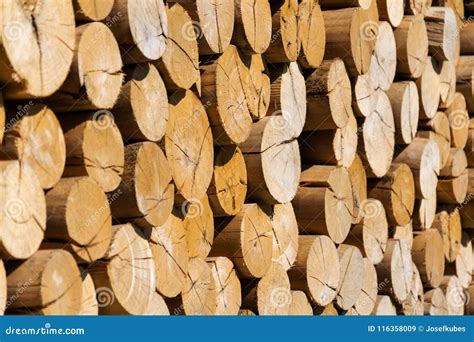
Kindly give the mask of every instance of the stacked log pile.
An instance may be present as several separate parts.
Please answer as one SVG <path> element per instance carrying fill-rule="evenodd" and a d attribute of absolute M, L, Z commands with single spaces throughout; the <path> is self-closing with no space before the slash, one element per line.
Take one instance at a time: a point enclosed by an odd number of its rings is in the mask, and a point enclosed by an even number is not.
<path fill-rule="evenodd" d="M 0 313 L 13 314 L 92 315 L 101 314 L 162 315 L 474 315 L 473 251 L 474 227 L 474 19 L 473 1 L 416 0 L 213 0 L 54 0 L 29 5 L 13 0 L 0 7 L 0 126 Z"/>

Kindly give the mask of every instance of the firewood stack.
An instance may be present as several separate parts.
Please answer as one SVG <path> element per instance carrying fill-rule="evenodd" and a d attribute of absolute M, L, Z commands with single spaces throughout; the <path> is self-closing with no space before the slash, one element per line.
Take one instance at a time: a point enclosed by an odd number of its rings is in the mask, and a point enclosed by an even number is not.
<path fill-rule="evenodd" d="M 1 6 L 0 81 L 0 143 L 0 311 L 7 314 L 260 315 L 399 315 L 474 314 L 473 252 L 471 241 L 474 237 L 474 19 L 474 2 L 458 0 L 217 0 L 212 3 L 204 0 L 53 0 L 32 4 L 11 0 Z"/>

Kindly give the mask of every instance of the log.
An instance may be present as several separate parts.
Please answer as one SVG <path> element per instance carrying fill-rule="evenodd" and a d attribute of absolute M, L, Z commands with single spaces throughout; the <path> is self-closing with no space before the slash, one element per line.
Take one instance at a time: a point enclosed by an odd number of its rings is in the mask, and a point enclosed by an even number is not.
<path fill-rule="evenodd" d="M 168 14 L 165 6 L 162 0 L 155 1 L 115 0 L 109 16 L 116 19 L 114 24 L 110 26 L 119 44 L 123 46 L 125 59 L 127 64 L 135 63 L 159 59 L 163 54 L 167 45 L 167 38 L 172 37 L 171 32 L 172 28 L 168 29 L 172 24 L 172 18 L 168 19 Z"/>
<path fill-rule="evenodd" d="M 162 76 L 168 91 L 173 91 L 179 89 L 189 89 L 194 84 L 199 81 L 199 59 L 197 38 L 193 27 L 191 18 L 183 7 L 178 4 L 172 4 L 172 6 L 166 6 L 165 11 L 168 21 L 167 43 L 160 60 L 154 63 Z M 188 28 L 186 31 L 182 28 Z"/>
<path fill-rule="evenodd" d="M 171 99 L 170 114 L 170 118 L 165 137 L 165 148 L 166 154 L 170 167 L 177 193 L 186 199 L 190 200 L 194 198 L 198 199 L 203 197 L 209 186 L 212 177 L 214 153 L 212 142 L 212 134 L 206 113 L 205 108 L 197 97 L 190 91 L 175 93 Z"/>
<path fill-rule="evenodd" d="M 389 296 L 383 295 L 377 295 L 377 297 L 374 308 L 371 314 L 373 315 L 380 316 L 392 316 L 396 315 L 396 308 L 393 303 Z"/>
<path fill-rule="evenodd" d="M 445 113 L 448 117 L 450 130 L 451 134 L 451 144 L 453 147 L 464 148 L 467 143 L 469 131 L 469 116 L 466 105 L 466 101 L 462 93 L 456 92 L 451 106 L 447 107 Z"/>
<path fill-rule="evenodd" d="M 445 267 L 443 248 L 443 242 L 440 233 L 435 229 L 427 229 L 416 235 L 413 241 L 412 252 L 412 258 L 419 271 L 424 287 L 431 288 L 435 288 L 439 286 L 442 280 Z"/>
<path fill-rule="evenodd" d="M 449 154 L 448 159 L 445 166 L 440 170 L 440 177 L 458 177 L 467 171 L 468 163 L 467 159 L 466 154 L 463 150 L 455 147 L 451 147 Z"/>
<path fill-rule="evenodd" d="M 268 215 L 256 204 L 252 203 L 250 204 L 245 204 L 239 213 L 217 227 L 221 232 L 215 237 L 210 254 L 211 257 L 222 256 L 230 258 L 234 264 L 240 277 L 244 279 L 249 278 L 261 278 L 266 274 L 271 265 L 272 253 L 272 225 Z"/>
<path fill-rule="evenodd" d="M 181 212 L 184 217 L 183 224 L 185 230 L 187 241 L 188 254 L 191 259 L 196 257 L 204 259 L 208 255 L 211 248 L 214 237 L 214 224 L 213 213 L 209 203 L 208 197 L 205 195 L 203 198 L 184 201 L 181 206 Z"/>
<path fill-rule="evenodd" d="M 247 308 L 259 314 L 261 316 L 275 316 L 288 315 L 292 299 L 292 294 L 290 288 L 290 283 L 289 278 L 282 265 L 278 263 L 272 263 L 267 273 L 255 284 L 244 289 L 242 305 L 243 308 Z"/>
<path fill-rule="evenodd" d="M 156 289 L 163 297 L 170 298 L 175 297 L 182 292 L 186 282 L 185 278 L 188 271 L 188 251 L 186 235 L 182 220 L 175 211 L 173 212 L 164 224 L 158 227 L 151 228 L 149 236 L 149 244 L 155 267 L 154 272 L 156 278 L 154 282 L 156 285 Z"/>
<path fill-rule="evenodd" d="M 188 270 L 186 274 L 184 286 L 179 297 L 167 301 L 172 312 L 178 312 L 189 316 L 202 315 L 214 315 L 216 310 L 217 296 L 215 281 L 210 267 L 202 258 L 190 258 L 188 265 Z"/>
<path fill-rule="evenodd" d="M 5 260 L 12 259 L 26 259 L 31 257 L 38 249 L 43 239 L 47 221 L 45 197 L 39 182 L 34 172 L 28 165 L 22 164 L 18 161 L 0 161 L 0 186 L 2 190 L 2 194 L 0 202 L 0 208 L 2 215 L 0 215 L 0 225 L 2 228 L 0 246 L 0 254 Z"/>
<path fill-rule="evenodd" d="M 76 28 L 76 41 L 74 57 L 70 71 L 59 91 L 46 99 L 50 107 L 57 112 L 73 112 L 86 110 L 109 109 L 113 107 L 119 95 L 123 79 L 122 64 L 119 47 L 111 30 L 104 24 L 97 22 L 82 24 Z"/>
<path fill-rule="evenodd" d="M 395 126 L 393 113 L 389 99 L 385 92 L 378 90 L 376 94 L 376 101 L 375 105 L 364 121 L 362 128 L 363 145 L 358 146 L 360 155 L 365 164 L 369 165 L 369 172 L 373 173 L 377 177 L 383 177 L 387 172 L 393 159 L 395 140 Z"/>
<path fill-rule="evenodd" d="M 247 192 L 247 173 L 245 161 L 240 148 L 236 146 L 224 146 L 215 150 L 214 171 L 207 193 L 212 211 L 215 217 L 230 216 L 236 215 L 241 209 L 244 203 Z"/>
<path fill-rule="evenodd" d="M 403 19 L 399 26 L 394 31 L 397 49 L 397 67 L 396 71 L 398 75 L 411 78 L 418 78 L 422 76 L 424 70 L 428 60 L 428 39 L 425 22 L 422 16 L 418 16 L 407 15 Z"/>
<path fill-rule="evenodd" d="M 420 120 L 419 125 L 419 129 L 417 135 L 419 137 L 432 140 L 437 143 L 440 154 L 439 156 L 440 162 L 440 168 L 444 167 L 448 160 L 450 151 L 451 141 L 450 126 L 448 117 L 442 112 L 438 112 L 429 120 Z"/>
<path fill-rule="evenodd" d="M 247 70 L 235 46 L 230 45 L 220 57 L 209 64 L 202 66 L 202 102 L 206 105 L 206 109 L 212 129 L 215 143 L 219 145 L 240 144 L 248 138 L 252 125 L 252 121 L 247 102 L 245 90 L 249 79 Z"/>
<path fill-rule="evenodd" d="M 440 6 L 451 7 L 455 12 L 456 16 L 458 20 L 458 23 L 463 20 L 465 14 L 464 7 L 464 1 L 462 0 L 433 0 L 432 3 L 433 6 Z"/>
<path fill-rule="evenodd" d="M 352 98 L 350 81 L 345 68 L 344 63 L 340 58 L 323 61 L 319 67 L 306 78 L 306 90 L 307 108 L 306 121 L 304 127 L 304 131 L 310 131 L 328 129 L 335 129 L 344 127 L 353 114 L 351 104 Z"/>
<path fill-rule="evenodd" d="M 114 190 L 119 186 L 124 169 L 124 147 L 121 134 L 114 122 L 114 118 L 106 111 L 101 111 L 94 113 L 76 113 L 59 118 L 64 133 L 64 137 L 66 148 L 66 164 L 62 177 L 75 177 L 88 176 L 98 184 L 106 193 Z"/>
<path fill-rule="evenodd" d="M 224 52 L 229 45 L 232 37 L 234 26 L 234 5 L 232 2 L 221 0 L 211 3 L 209 1 L 201 0 L 196 1 L 192 0 L 173 0 L 182 6 L 188 13 L 193 21 L 191 27 L 182 28 L 186 31 L 196 31 L 199 47 L 199 53 L 206 55 Z"/>
<path fill-rule="evenodd" d="M 440 288 L 436 288 L 426 292 L 424 298 L 424 314 L 427 315 L 438 316 L 442 315 L 444 316 L 448 314 L 446 296 Z"/>
<path fill-rule="evenodd" d="M 405 12 L 409 14 L 413 14 L 416 15 L 421 14 L 425 15 L 426 11 L 430 9 L 432 2 L 432 0 L 407 0 L 406 3 Z"/>
<path fill-rule="evenodd" d="M 379 293 L 382 294 L 389 295 L 401 304 L 407 300 L 412 286 L 413 270 L 413 265 L 409 247 L 405 240 L 401 240 L 389 239 L 383 259 L 376 267 L 378 279 L 387 285 L 379 289 Z"/>
<path fill-rule="evenodd" d="M 455 57 L 456 40 L 459 38 L 456 15 L 453 9 L 449 7 L 437 7 L 433 6 L 425 12 L 424 16 L 428 36 L 429 48 L 429 55 L 440 61 L 453 61 Z"/>
<path fill-rule="evenodd" d="M 165 156 L 161 149 L 155 144 L 151 142 L 129 144 L 125 148 L 125 162 L 124 171 L 120 185 L 114 192 L 108 194 L 113 218 L 117 220 L 127 222 L 132 222 L 142 228 L 148 228 L 161 225 L 166 221 L 172 209 L 174 201 L 174 187 L 171 181 L 171 173 Z"/>
<path fill-rule="evenodd" d="M 91 275 L 85 270 L 81 268 L 82 292 L 82 302 L 80 306 L 80 310 L 79 315 L 94 316 L 98 315 L 98 302 L 96 296 L 96 290 Z"/>
<path fill-rule="evenodd" d="M 298 19 L 299 13 L 297 0 L 282 0 L 284 1 L 270 2 L 272 14 L 272 38 L 269 46 L 265 53 L 266 58 L 272 63 L 278 63 L 293 62 L 297 60 L 300 53 L 301 43 L 299 32 Z"/>
<path fill-rule="evenodd" d="M 45 3 L 33 3 L 27 7 L 21 2 L 11 1 L 5 3 L 2 9 L 2 40 L 0 52 L 2 65 L 0 76 L 0 83 L 8 83 L 8 88 L 3 90 L 5 98 L 45 97 L 50 95 L 58 89 L 67 77 L 73 58 L 75 35 L 74 10 L 71 1 L 64 1 L 58 0 Z"/>
<path fill-rule="evenodd" d="M 326 28 L 326 46 L 324 59 L 330 59 L 342 56 L 348 72 L 351 77 L 368 72 L 370 67 L 371 60 L 371 56 L 374 50 L 376 37 L 378 29 L 378 22 L 373 16 L 370 11 L 365 11 L 361 8 L 344 8 L 340 9 L 323 11 L 323 15 Z"/>
<path fill-rule="evenodd" d="M 269 46 L 272 39 L 272 16 L 270 4 L 269 0 L 235 0 L 235 16 L 234 29 L 232 39 L 232 43 L 236 45 L 241 49 L 247 52 L 261 54 L 265 52 Z"/>
<path fill-rule="evenodd" d="M 336 243 L 342 243 L 346 238 L 349 233 L 352 221 L 353 209 L 353 203 L 351 182 L 348 171 L 343 167 L 319 166 L 316 165 L 304 171 L 301 176 L 301 185 L 296 196 L 293 201 L 293 205 L 300 232 L 312 234 L 322 234 L 327 235 Z"/>
<path fill-rule="evenodd" d="M 114 0 L 73 0 L 75 19 L 80 22 L 85 21 L 85 22 L 94 21 L 101 21 L 105 19 L 109 16 L 114 4 Z"/>
<path fill-rule="evenodd" d="M 248 76 L 249 78 L 246 87 L 243 88 L 246 93 L 246 98 L 249 111 L 253 119 L 261 119 L 267 114 L 270 103 L 271 90 L 270 89 L 271 84 L 268 72 L 267 64 L 264 60 L 261 54 L 253 54 L 249 56 L 241 56 L 245 65 L 248 69 Z"/>
<path fill-rule="evenodd" d="M 468 21 L 463 22 L 462 26 L 461 24 L 461 29 L 459 33 L 460 34 L 459 39 L 460 37 L 461 53 L 463 55 L 474 55 L 474 46 L 473 42 L 474 36 L 474 22 L 468 20 Z"/>
<path fill-rule="evenodd" d="M 440 179 L 437 186 L 437 197 L 439 203 L 456 204 L 460 204 L 464 202 L 466 198 L 468 189 L 469 181 L 469 177 L 466 169 L 466 171 L 463 174 L 455 178 Z"/>
<path fill-rule="evenodd" d="M 346 315 L 370 315 L 372 312 L 376 302 L 377 294 L 378 290 L 377 275 L 375 267 L 369 259 L 364 258 L 363 275 L 363 283 L 362 290 L 360 295 L 353 306 L 346 312 Z"/>
<path fill-rule="evenodd" d="M 153 294 L 146 312 L 144 315 L 159 316 L 169 316 L 170 314 L 169 309 L 163 297 L 156 292 L 153 292 Z"/>
<path fill-rule="evenodd" d="M 169 111 L 168 98 L 163 80 L 156 68 L 153 64 L 148 63 L 146 64 L 141 64 L 125 69 L 126 75 L 121 91 L 113 110 L 114 120 L 124 139 L 128 142 L 136 142 L 148 140 L 156 142 L 162 139 L 165 133 L 169 119 Z"/>
<path fill-rule="evenodd" d="M 399 26 L 403 19 L 404 15 L 404 0 L 377 0 L 377 6 L 379 13 L 379 17 L 381 21 L 385 21 L 389 22 L 391 26 L 395 27 L 395 28 Z"/>
<path fill-rule="evenodd" d="M 447 262 L 454 262 L 459 254 L 461 242 L 462 234 L 461 218 L 460 217 L 459 210 L 455 208 L 444 207 L 436 214 L 435 219 L 432 225 L 432 228 L 437 229 L 442 236 L 443 244 L 443 249 L 445 257 Z"/>
<path fill-rule="evenodd" d="M 82 283 L 79 269 L 70 253 L 63 250 L 39 250 L 24 262 L 14 262 L 7 273 L 7 309 L 21 314 L 58 315 L 77 315 L 80 311 L 82 299 Z"/>
<path fill-rule="evenodd" d="M 474 70 L 472 70 L 471 77 L 470 75 L 468 79 L 462 80 L 464 79 L 457 79 L 456 91 L 457 91 L 463 94 L 466 100 L 467 109 L 469 113 L 473 113 L 474 111 Z M 461 56 L 461 58 L 465 57 L 466 56 Z"/>
<path fill-rule="evenodd" d="M 342 310 L 349 310 L 356 303 L 362 292 L 364 280 L 364 274 L 360 271 L 364 269 L 364 263 L 362 255 L 359 249 L 356 247 L 344 244 L 338 245 L 338 252 L 341 268 L 341 275 L 338 287 L 337 288 L 337 292 L 335 304 Z"/>
<path fill-rule="evenodd" d="M 362 217 L 361 222 L 353 226 L 349 235 L 344 242 L 344 243 L 356 246 L 361 251 L 363 256 L 369 260 L 374 265 L 382 261 L 387 244 L 388 236 L 388 226 L 385 211 L 382 203 L 377 200 L 369 198 L 362 202 L 361 209 L 361 213 Z"/>
<path fill-rule="evenodd" d="M 300 135 L 305 124 L 307 107 L 306 96 L 306 89 L 305 80 L 297 62 L 292 62 L 280 66 L 274 67 L 270 73 L 271 89 L 271 93 L 270 102 L 267 115 L 277 116 L 280 125 L 285 126 L 292 131 L 295 137 Z"/>
<path fill-rule="evenodd" d="M 367 74 L 360 75 L 352 79 L 352 90 L 354 94 L 353 104 L 354 112 L 357 117 L 365 117 L 369 116 L 375 106 L 377 102 L 377 93 L 378 93 L 374 78 L 369 73 L 365 73 Z"/>
<path fill-rule="evenodd" d="M 416 81 L 417 86 L 419 94 L 420 106 L 420 118 L 429 119 L 433 118 L 437 112 L 440 100 L 440 85 L 439 66 L 435 60 L 431 57 L 428 57 L 424 70 L 420 77 Z"/>
<path fill-rule="evenodd" d="M 444 276 L 440 288 L 444 291 L 446 299 L 447 309 L 447 315 L 464 315 L 464 307 L 470 299 L 458 280 L 457 276 Z"/>
<path fill-rule="evenodd" d="M 112 219 L 108 199 L 99 185 L 88 177 L 73 177 L 62 179 L 56 186 L 47 193 L 46 197 L 47 215 L 48 219 L 45 234 L 45 242 L 70 251 L 79 263 L 90 263 L 102 258 L 108 250 L 112 237 Z"/>
<path fill-rule="evenodd" d="M 301 66 L 306 69 L 316 68 L 319 67 L 323 60 L 324 56 L 326 40 L 324 20 L 322 11 L 320 6 L 316 0 L 302 0 L 298 6 L 298 32 L 301 45 L 300 55 L 298 59 Z"/>
<path fill-rule="evenodd" d="M 384 21 L 380 21 L 378 27 L 377 35 L 375 39 L 375 45 L 368 73 L 373 80 L 373 84 L 375 88 L 379 88 L 385 91 L 389 89 L 394 80 L 396 71 L 397 59 L 397 50 L 395 38 L 392 28 L 388 22 Z"/>
<path fill-rule="evenodd" d="M 408 145 L 415 137 L 418 130 L 419 116 L 419 99 L 418 90 L 415 83 L 411 81 L 402 81 L 398 82 L 394 82 L 391 87 L 386 93 L 390 100 L 393 110 L 395 122 L 396 130 L 395 140 L 397 145 Z"/>
<path fill-rule="evenodd" d="M 411 285 L 410 290 L 406 299 L 402 304 L 401 311 L 404 315 L 424 315 L 424 291 L 423 286 L 420 275 L 418 269 L 414 263 L 412 264 L 413 270 L 412 282 Z"/>
<path fill-rule="evenodd" d="M 464 151 L 465 151 L 468 165 L 468 167 L 474 167 L 474 119 L 473 117 L 470 121 L 469 127 L 468 138 Z"/>
<path fill-rule="evenodd" d="M 43 105 L 33 105 L 25 108 L 26 112 L 22 114 L 20 119 L 11 119 L 11 124 L 4 134 L 4 139 L 6 144 L 13 143 L 19 139 L 23 149 L 19 156 L 21 162 L 29 166 L 37 176 L 41 186 L 44 189 L 48 189 L 54 186 L 59 180 L 63 172 L 66 158 L 66 150 L 63 133 L 56 117 L 52 111 L 47 107 Z"/>
<path fill-rule="evenodd" d="M 413 242 L 413 222 L 411 221 L 406 225 L 402 226 L 398 226 L 392 227 L 390 237 L 397 240 L 405 240 L 408 245 L 410 250 L 411 250 Z"/>
<path fill-rule="evenodd" d="M 251 200 L 259 201 L 267 204 L 284 203 L 290 202 L 294 197 L 296 193 L 300 176 L 301 166 L 299 148 L 293 131 L 287 127 L 286 121 L 282 122 L 278 116 L 269 116 L 253 124 L 249 137 L 244 143 L 239 146 L 243 153 L 247 169 L 248 181 L 248 188 L 247 197 Z"/>
<path fill-rule="evenodd" d="M 352 115 L 344 127 L 333 130 L 324 130 L 312 132 L 307 132 L 300 137 L 301 154 L 304 162 L 311 163 L 335 165 L 349 167 L 354 160 L 357 151 L 358 135 L 357 121 Z"/>
<path fill-rule="evenodd" d="M 303 236 L 299 235 L 299 246 L 296 260 L 294 265 L 288 272 L 292 289 L 304 291 L 312 302 L 320 306 L 325 306 L 332 302 L 336 297 L 338 285 L 340 284 L 340 263 L 337 250 L 334 244 L 328 237 L 323 235 L 317 236 Z"/>
<path fill-rule="evenodd" d="M 467 81 L 471 80 L 473 74 L 473 70 L 472 69 L 474 65 L 474 56 L 470 55 L 466 55 L 468 56 L 460 56 L 459 60 L 456 67 L 456 72 L 458 84 L 461 81 Z"/>
<path fill-rule="evenodd" d="M 375 0 L 355 0 L 357 1 L 351 0 L 319 0 L 320 5 L 323 9 L 338 8 L 342 8 L 354 6 L 358 6 L 366 10 L 371 6 L 374 1 Z"/>
<path fill-rule="evenodd" d="M 292 267 L 296 259 L 298 248 L 298 226 L 292 203 L 283 204 L 274 204 L 270 218 L 272 223 L 273 247 L 272 261 L 275 262 L 280 263 L 286 271 Z"/>
<path fill-rule="evenodd" d="M 146 314 L 155 290 L 155 266 L 146 237 L 143 233 L 131 224 L 114 225 L 112 241 L 103 259 L 96 261 L 88 268 L 96 287 L 96 292 L 99 303 L 99 314 L 104 315 L 122 315 L 126 314 L 141 315 Z"/>
<path fill-rule="evenodd" d="M 439 103 L 440 108 L 447 108 L 451 106 L 455 98 L 456 90 L 456 66 L 454 61 L 443 61 L 441 65 L 440 76 L 440 92 L 441 100 L 440 105 Z"/>
<path fill-rule="evenodd" d="M 353 162 L 348 168 L 349 176 L 350 176 L 352 192 L 353 202 L 353 218 L 352 223 L 355 224 L 359 223 L 362 219 L 362 215 L 363 213 L 361 209 L 362 205 L 367 198 L 367 180 L 365 168 L 360 157 L 357 153 Z"/>
<path fill-rule="evenodd" d="M 217 297 L 215 315 L 237 315 L 241 306 L 241 284 L 233 264 L 231 260 L 225 257 L 216 257 L 212 258 L 207 258 L 206 260 L 211 269 L 215 285 L 215 291 Z"/>
<path fill-rule="evenodd" d="M 416 137 L 407 147 L 394 158 L 394 163 L 404 163 L 409 166 L 413 173 L 415 184 L 415 192 L 416 198 L 431 198 L 436 192 L 436 188 L 440 166 L 440 155 L 438 145 L 435 141 Z"/>
<path fill-rule="evenodd" d="M 447 266 L 446 273 L 448 275 L 456 275 L 458 279 L 460 284 L 463 288 L 467 289 L 472 281 L 473 258 L 472 251 L 473 249 L 471 240 L 469 236 L 465 231 L 462 234 L 460 247 L 459 252 L 454 263 L 452 263 Z"/>
<path fill-rule="evenodd" d="M 423 198 L 416 200 L 415 205 L 415 213 L 417 213 L 414 218 L 415 224 L 422 230 L 431 228 L 433 221 L 434 221 L 437 207 L 437 200 L 436 195 L 427 198 Z"/>
<path fill-rule="evenodd" d="M 296 290 L 297 291 L 291 291 L 291 294 L 292 298 L 288 315 L 293 316 L 293 315 L 298 316 L 312 316 L 313 314 L 313 309 L 309 300 L 304 292 Z"/>
<path fill-rule="evenodd" d="M 380 180 L 374 179 L 370 179 L 368 183 L 369 184 L 368 197 L 381 201 L 386 212 L 389 226 L 406 226 L 411 220 L 415 202 L 415 185 L 413 175 L 408 165 L 404 164 L 398 164 L 394 163 L 390 167 L 386 175 Z"/>

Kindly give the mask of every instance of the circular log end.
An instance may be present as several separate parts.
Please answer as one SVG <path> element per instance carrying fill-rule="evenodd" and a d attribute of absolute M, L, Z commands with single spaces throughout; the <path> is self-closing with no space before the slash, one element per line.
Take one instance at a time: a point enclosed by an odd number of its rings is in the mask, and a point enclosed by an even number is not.
<path fill-rule="evenodd" d="M 233 216 L 240 212 L 244 203 L 247 192 L 247 172 L 244 158 L 241 151 L 238 147 L 228 146 L 218 150 L 215 161 L 213 180 L 213 186 L 208 194 L 211 206 L 215 216 Z"/>
<path fill-rule="evenodd" d="M 170 108 L 170 119 L 165 137 L 165 143 L 166 155 L 168 159 L 176 188 L 178 193 L 188 200 L 195 198 L 202 198 L 205 194 L 212 178 L 214 153 L 212 134 L 206 112 L 204 107 L 198 98 L 190 91 L 176 93 Z"/>
<path fill-rule="evenodd" d="M 152 229 L 150 241 L 150 247 L 152 252 L 154 263 L 157 267 L 155 268 L 156 280 L 156 289 L 159 293 L 168 298 L 172 298 L 178 295 L 182 290 L 184 286 L 186 274 L 188 270 L 188 253 L 186 233 L 181 219 L 172 213 L 164 225 Z"/>
<path fill-rule="evenodd" d="M 322 62 L 324 57 L 326 40 L 325 28 L 323 15 L 320 5 L 313 0 L 304 0 L 299 4 L 298 13 L 298 21 L 299 39 L 301 42 L 302 47 L 300 57 L 298 60 L 304 68 L 317 68 Z"/>
<path fill-rule="evenodd" d="M 138 208 L 144 219 L 150 226 L 159 226 L 165 223 L 171 212 L 174 202 L 174 187 L 172 183 L 171 173 L 169 169 L 167 160 L 162 150 L 155 144 L 150 142 L 138 143 L 141 145 L 136 157 L 136 162 L 134 166 L 134 184 L 135 196 Z"/>
<path fill-rule="evenodd" d="M 320 306 L 325 306 L 332 302 L 336 297 L 337 289 L 340 284 L 340 263 L 338 253 L 334 243 L 326 236 L 322 235 L 320 236 L 315 236 L 310 248 L 306 262 L 306 272 L 307 284 L 313 301 Z"/>
<path fill-rule="evenodd" d="M 82 296 L 82 283 L 79 269 L 74 259 L 71 254 L 63 250 L 40 250 L 30 260 L 32 261 L 38 258 L 48 258 L 41 275 L 41 303 L 46 306 L 40 309 L 44 315 L 71 315 L 78 314 L 81 306 Z"/>
<path fill-rule="evenodd" d="M 292 299 L 292 296 L 290 288 L 290 282 L 287 274 L 283 266 L 277 263 L 273 263 L 264 277 L 262 277 L 257 286 L 257 306 L 259 315 L 288 315 Z"/>
<path fill-rule="evenodd" d="M 112 218 L 108 201 L 104 192 L 97 183 L 87 177 L 79 177 L 75 178 L 65 178 L 57 185 L 58 189 L 52 189 L 46 198 L 53 201 L 56 196 L 61 196 L 61 191 L 68 191 L 65 203 L 62 204 L 66 206 L 65 220 L 68 237 L 71 239 L 70 244 L 71 248 L 74 253 L 81 261 L 90 262 L 100 259 L 104 256 L 110 244 L 112 236 Z M 48 212 L 51 206 L 48 202 Z"/>
<path fill-rule="evenodd" d="M 146 59 L 153 60 L 159 59 L 163 54 L 167 45 L 168 29 L 168 19 L 163 0 L 157 0 L 144 3 L 132 1 L 127 2 L 127 10 L 129 27 L 133 40 L 140 51 Z"/>
<path fill-rule="evenodd" d="M 217 293 L 215 289 L 216 284 L 210 267 L 202 258 L 190 258 L 188 265 L 188 271 L 186 275 L 185 282 L 181 295 L 184 311 L 186 315 L 214 315 L 216 310 L 217 298 Z"/>
<path fill-rule="evenodd" d="M 201 0 L 196 2 L 199 20 L 200 35 L 204 36 L 207 44 L 213 53 L 222 53 L 229 46 L 232 36 L 234 28 L 234 3 L 224 0 L 219 0 L 213 3 L 205 0 Z"/>
<path fill-rule="evenodd" d="M 411 170 L 407 164 L 397 164 L 393 177 L 393 181 L 391 189 L 391 205 L 394 218 L 399 226 L 406 226 L 411 220 L 415 203 L 415 184 L 413 175 Z"/>
<path fill-rule="evenodd" d="M 272 255 L 272 226 L 269 216 L 256 204 L 245 204 L 242 211 L 243 219 L 241 229 L 241 245 L 242 253 L 245 265 L 251 275 L 256 278 L 262 278 L 266 273 L 271 265 Z"/>
<path fill-rule="evenodd" d="M 208 196 L 204 196 L 202 199 L 182 202 L 181 210 L 184 217 L 183 223 L 186 233 L 189 258 L 197 257 L 204 258 L 209 254 L 214 237 L 214 222 L 212 210 L 209 204 Z"/>
<path fill-rule="evenodd" d="M 169 117 L 169 109 L 167 91 L 164 83 L 156 67 L 151 64 L 139 65 L 134 69 L 130 91 L 130 100 L 134 118 L 141 134 L 146 140 L 155 141 L 161 140 L 165 133 Z M 126 125 L 125 121 L 123 124 Z"/>
<path fill-rule="evenodd" d="M 77 47 L 79 76 L 81 84 L 85 86 L 88 98 L 94 107 L 108 109 L 113 107 L 119 95 L 122 84 L 123 74 L 121 73 L 122 63 L 119 47 L 111 30 L 104 24 L 96 22 L 96 23 L 85 24 Z"/>
<path fill-rule="evenodd" d="M 347 315 L 370 315 L 372 312 L 376 302 L 378 289 L 377 274 L 374 266 L 370 260 L 364 257 L 363 282 L 362 291 L 360 295 L 353 306 L 348 310 Z"/>
<path fill-rule="evenodd" d="M 14 72 L 14 79 L 23 84 L 27 94 L 37 97 L 45 97 L 50 95 L 58 89 L 67 77 L 73 58 L 75 39 L 75 30 L 74 11 L 71 1 L 60 1 L 34 2 L 30 6 L 26 6 L 21 2 L 12 1 L 5 4 L 3 10 L 5 14 L 3 20 L 2 45 Z"/>
<path fill-rule="evenodd" d="M 211 269 L 214 280 L 217 297 L 216 303 L 217 303 L 215 315 L 238 315 L 242 300 L 241 291 L 241 284 L 234 268 L 234 266 L 231 260 L 225 257 L 217 257 L 215 258 L 208 258 L 207 261 Z"/>
<path fill-rule="evenodd" d="M 0 161 L 0 178 L 4 188 L 2 195 L 2 206 L 0 209 L 4 215 L 1 215 L 2 236 L 1 247 L 1 253 L 6 257 L 17 259 L 25 259 L 31 257 L 38 249 L 44 236 L 44 231 L 46 227 L 46 206 L 44 193 L 38 180 L 33 170 L 27 165 L 22 165 L 17 161 Z"/>
<path fill-rule="evenodd" d="M 328 179 L 329 189 L 328 187 L 325 193 L 325 202 L 324 204 L 326 213 L 332 213 L 329 215 L 325 215 L 326 221 L 326 225 L 330 238 L 336 243 L 342 243 L 348 235 L 351 225 L 353 217 L 353 202 L 351 181 L 347 169 L 339 166 L 332 171 Z"/>
<path fill-rule="evenodd" d="M 122 137 L 118 128 L 111 117 L 107 115 L 100 115 L 98 116 L 94 114 L 92 120 L 87 121 L 84 131 L 82 146 L 83 157 L 85 161 L 85 166 L 87 174 L 106 192 L 114 191 L 120 184 L 124 168 L 124 146 L 122 141 Z"/>
<path fill-rule="evenodd" d="M 292 298 L 290 307 L 289 311 L 289 315 L 304 316 L 311 316 L 313 315 L 313 311 L 312 306 L 308 299 L 306 295 L 303 291 L 291 291 Z"/>
<path fill-rule="evenodd" d="M 340 280 L 337 288 L 336 305 L 343 310 L 349 310 L 354 305 L 361 294 L 364 280 L 363 273 L 360 271 L 364 269 L 364 263 L 362 254 L 358 248 L 353 246 L 342 244 L 338 246 L 338 254 L 340 261 Z"/>
<path fill-rule="evenodd" d="M 100 309 L 100 313 L 114 313 L 117 307 L 120 307 L 120 312 L 125 312 L 134 315 L 141 315 L 147 312 L 148 307 L 155 290 L 155 266 L 152 252 L 145 237 L 142 232 L 130 224 L 113 226 L 114 233 L 110 247 L 105 257 L 108 261 L 106 266 L 109 286 L 108 292 L 113 291 L 113 299 L 110 305 L 101 305 Z M 107 292 L 107 288 L 102 287 L 102 291 Z M 99 294 L 99 287 L 96 292 Z"/>
<path fill-rule="evenodd" d="M 278 204 L 274 205 L 271 219 L 272 223 L 273 243 L 273 255 L 272 257 L 273 261 L 281 264 L 285 270 L 288 270 L 293 264 L 296 258 L 298 249 L 298 227 L 293 207 L 291 203 L 284 204 Z"/>
<path fill-rule="evenodd" d="M 363 229 L 362 233 L 364 250 L 366 256 L 373 264 L 377 264 L 382 261 L 386 249 L 388 237 L 388 225 L 385 210 L 382 203 L 375 199 L 368 199 L 361 203 L 361 207 L 363 224 Z"/>
<path fill-rule="evenodd" d="M 253 52 L 261 54 L 265 52 L 269 46 L 272 38 L 272 17 L 270 3 L 268 0 L 241 0 L 236 2 L 236 6 L 241 6 L 237 10 L 240 14 L 240 20 L 242 21 L 243 29 L 247 42 Z"/>

